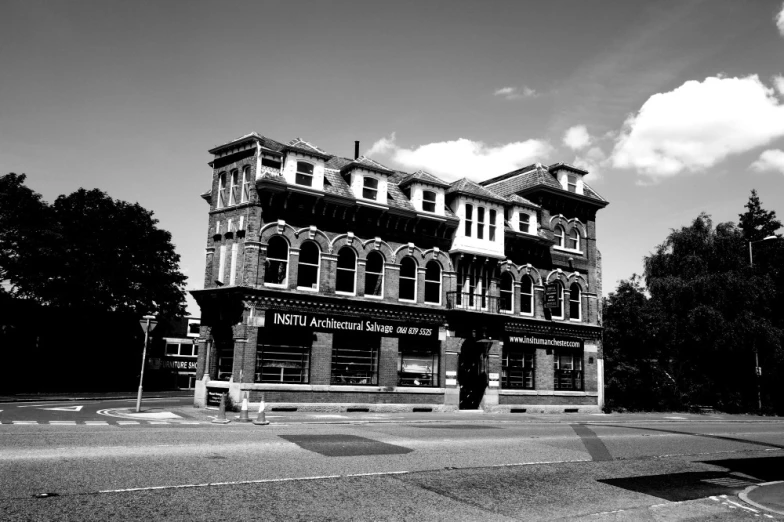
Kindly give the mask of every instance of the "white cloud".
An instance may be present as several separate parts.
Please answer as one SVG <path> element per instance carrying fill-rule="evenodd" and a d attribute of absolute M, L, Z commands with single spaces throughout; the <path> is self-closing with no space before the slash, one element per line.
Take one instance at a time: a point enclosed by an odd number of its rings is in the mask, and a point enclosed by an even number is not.
<path fill-rule="evenodd" d="M 778 28 L 781 35 L 784 36 L 784 3 L 782 3 L 781 9 L 775 18 L 776 24 Z"/>
<path fill-rule="evenodd" d="M 519 89 L 516 87 L 503 87 L 494 91 L 494 96 L 499 96 L 503 97 L 508 100 L 514 100 L 524 98 L 529 98 L 538 96 L 538 93 L 533 89 L 523 85 L 523 89 Z"/>
<path fill-rule="evenodd" d="M 576 157 L 572 163 L 575 166 L 588 171 L 589 173 L 586 177 L 586 181 L 591 182 L 595 182 L 602 178 L 602 173 L 601 169 L 606 165 L 607 161 L 606 153 L 599 147 L 592 147 L 583 154 Z"/>
<path fill-rule="evenodd" d="M 780 94 L 784 96 L 784 76 L 780 75 L 778 75 L 773 77 L 773 82 L 776 88 L 779 93 Z"/>
<path fill-rule="evenodd" d="M 576 125 L 569 128 L 565 133 L 563 139 L 564 144 L 573 150 L 580 150 L 590 145 L 592 140 L 587 130 L 585 125 Z"/>
<path fill-rule="evenodd" d="M 385 154 L 392 150 L 396 147 L 395 142 L 396 137 L 393 131 L 389 137 L 384 137 L 376 141 L 365 153 L 366 156 L 381 155 Z"/>
<path fill-rule="evenodd" d="M 752 163 L 749 168 L 756 171 L 767 171 L 776 170 L 784 174 L 784 151 L 776 149 L 765 150 L 760 156 L 759 159 Z"/>
<path fill-rule="evenodd" d="M 637 114 L 629 116 L 619 136 L 611 156 L 613 166 L 617 168 L 632 168 L 654 180 L 673 176 L 685 171 L 695 172 L 709 168 L 730 155 L 741 153 L 766 144 L 784 134 L 784 107 L 775 96 L 774 90 L 766 87 L 755 74 L 744 78 L 708 77 L 703 82 L 689 81 L 672 91 L 653 95 L 645 102 Z"/>
<path fill-rule="evenodd" d="M 405 170 L 411 171 L 423 169 L 450 182 L 465 176 L 476 181 L 508 172 L 537 161 L 543 161 L 552 150 L 551 145 L 545 141 L 532 139 L 495 146 L 489 146 L 479 141 L 474 141 L 463 138 L 451 141 L 438 142 L 427 144 L 414 148 L 407 148 L 396 146 L 394 134 L 379 140 L 371 147 L 371 151 L 384 151 L 376 154 L 388 154 L 390 159 L 401 166 Z"/>

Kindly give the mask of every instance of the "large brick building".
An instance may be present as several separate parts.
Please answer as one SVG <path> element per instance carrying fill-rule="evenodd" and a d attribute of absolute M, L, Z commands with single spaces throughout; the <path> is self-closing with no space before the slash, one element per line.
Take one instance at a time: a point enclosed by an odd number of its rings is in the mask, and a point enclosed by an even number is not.
<path fill-rule="evenodd" d="M 450 184 L 424 171 L 409 173 L 395 171 L 365 157 L 341 158 L 299 139 L 285 144 L 253 133 L 212 149 L 212 188 L 201 196 L 209 203 L 204 289 L 192 292 L 201 309 L 195 405 L 211 404 L 226 391 L 235 403 L 246 395 L 252 403 L 264 399 L 272 408 L 402 410 L 423 409 L 444 410 L 481 408 L 487 411 L 596 411 L 603 406 L 603 374 L 599 298 L 601 291 L 600 257 L 596 247 L 595 213 L 608 203 L 582 181 L 587 172 L 567 164 L 536 164 L 478 183 L 463 179 Z"/>

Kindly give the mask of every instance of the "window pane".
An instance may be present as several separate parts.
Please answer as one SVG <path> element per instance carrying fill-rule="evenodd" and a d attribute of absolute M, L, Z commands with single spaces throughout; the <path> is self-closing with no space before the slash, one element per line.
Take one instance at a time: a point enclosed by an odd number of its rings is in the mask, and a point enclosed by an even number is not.
<path fill-rule="evenodd" d="M 533 312 L 533 284 L 531 278 L 527 276 L 523 276 L 521 283 L 521 301 L 520 305 L 521 313 L 530 314 Z"/>
<path fill-rule="evenodd" d="M 312 338 L 312 333 L 295 333 L 287 332 L 285 336 L 281 335 L 266 335 L 260 340 L 257 348 L 255 377 L 254 382 L 299 383 L 305 384 L 309 382 L 309 367 Z"/>
<path fill-rule="evenodd" d="M 438 386 L 439 358 L 437 345 L 430 348 L 425 347 L 417 348 L 412 348 L 408 347 L 401 350 L 398 362 L 398 386 Z"/>
<path fill-rule="evenodd" d="M 401 278 L 400 282 L 399 297 L 400 299 L 411 300 L 415 300 L 415 280 L 411 279 L 405 279 Z"/>
<path fill-rule="evenodd" d="M 295 184 L 306 186 L 312 186 L 312 176 L 305 175 L 297 173 L 295 180 Z"/>
<path fill-rule="evenodd" d="M 171 343 L 167 343 L 166 346 L 166 355 L 177 355 L 179 350 L 179 344 Z"/>
<path fill-rule="evenodd" d="M 283 284 L 285 283 L 287 268 L 287 263 L 285 262 L 267 259 L 265 266 L 265 283 L 278 284 Z"/>
<path fill-rule="evenodd" d="M 504 350 L 502 361 L 501 387 L 509 389 L 533 389 L 535 386 L 534 363 L 534 352 L 522 351 Z"/>
<path fill-rule="evenodd" d="M 180 345 L 180 355 L 185 356 L 189 356 L 193 355 L 193 345 L 191 344 L 184 343 Z"/>
<path fill-rule="evenodd" d="M 298 273 L 297 286 L 303 288 L 318 289 L 318 277 L 319 267 L 315 265 L 309 265 L 300 263 L 298 267 Z"/>
<path fill-rule="evenodd" d="M 365 267 L 365 295 L 378 296 L 382 296 L 383 284 L 383 259 L 381 255 L 375 252 L 371 252 L 367 258 Z"/>
<path fill-rule="evenodd" d="M 379 183 L 377 179 L 368 177 L 364 177 L 364 187 L 368 188 L 377 189 L 378 187 L 378 183 Z"/>
<path fill-rule="evenodd" d="M 336 291 L 349 293 L 353 293 L 355 289 L 355 281 L 356 259 L 354 251 L 347 247 L 345 247 L 339 251 L 338 258 L 336 280 Z"/>
<path fill-rule="evenodd" d="M 356 257 L 354 253 L 350 248 L 344 247 L 339 251 L 338 258 L 337 267 L 347 269 L 354 270 Z"/>
<path fill-rule="evenodd" d="M 423 191 L 423 210 L 429 212 L 435 212 L 436 193 L 431 191 Z"/>
<path fill-rule="evenodd" d="M 380 337 L 376 336 L 346 335 L 335 333 L 333 339 L 331 384 L 365 385 L 377 385 L 378 354 L 380 343 Z"/>
<path fill-rule="evenodd" d="M 267 249 L 267 259 L 265 265 L 265 282 L 273 284 L 284 284 L 287 274 L 288 246 L 287 242 L 279 236 L 275 236 L 270 239 Z"/>
<path fill-rule="evenodd" d="M 416 278 L 416 264 L 414 260 L 409 257 L 405 257 L 401 262 L 401 269 L 400 271 L 401 277 L 412 278 Z"/>
<path fill-rule="evenodd" d="M 299 255 L 300 263 L 304 263 L 312 265 L 316 265 L 319 264 L 319 255 L 320 251 L 316 244 L 311 242 L 305 242 L 301 247 Z"/>
<path fill-rule="evenodd" d="M 519 215 L 519 228 L 521 232 L 529 233 L 530 227 L 530 219 L 529 215 L 521 212 Z"/>
<path fill-rule="evenodd" d="M 279 259 L 280 260 L 287 260 L 288 256 L 288 245 L 286 241 L 282 238 L 278 236 L 273 236 L 270 240 L 267 247 L 267 258 Z"/>
<path fill-rule="evenodd" d="M 314 172 L 314 166 L 311 164 L 304 162 L 297 162 L 297 172 L 299 173 L 308 174 L 312 176 Z"/>
<path fill-rule="evenodd" d="M 217 380 L 225 380 L 227 381 L 231 378 L 233 369 L 233 347 L 225 346 L 230 344 L 225 342 L 218 346 L 217 355 L 218 353 L 217 362 Z"/>

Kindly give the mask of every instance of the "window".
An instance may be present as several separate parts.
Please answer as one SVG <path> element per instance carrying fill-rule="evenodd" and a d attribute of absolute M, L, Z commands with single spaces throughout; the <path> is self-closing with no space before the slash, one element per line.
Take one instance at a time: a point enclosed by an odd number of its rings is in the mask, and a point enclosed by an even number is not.
<path fill-rule="evenodd" d="M 425 273 L 425 291 L 424 302 L 432 304 L 440 304 L 441 298 L 441 267 L 438 262 L 432 260 L 427 263 Z"/>
<path fill-rule="evenodd" d="M 232 377 L 233 365 L 233 360 L 234 350 L 231 342 L 224 342 L 217 343 L 217 380 L 228 381 Z"/>
<path fill-rule="evenodd" d="M 295 181 L 296 184 L 306 186 L 312 186 L 313 182 L 314 166 L 310 163 L 298 161 L 297 164 L 297 169 Z"/>
<path fill-rule="evenodd" d="M 473 206 L 469 204 L 466 204 L 465 209 L 465 237 L 471 237 L 472 226 L 473 222 Z"/>
<path fill-rule="evenodd" d="M 292 332 L 288 330 L 284 333 L 262 333 L 257 347 L 255 377 L 253 382 L 286 383 L 307 384 L 309 380 L 309 365 L 313 334 L 309 332 Z"/>
<path fill-rule="evenodd" d="M 165 351 L 165 355 L 170 356 L 198 356 L 198 347 L 189 341 L 180 343 L 174 342 L 167 342 Z"/>
<path fill-rule="evenodd" d="M 535 357 L 533 351 L 523 351 L 504 348 L 502 357 L 501 380 L 501 386 L 505 389 L 535 389 Z"/>
<path fill-rule="evenodd" d="M 502 313 L 511 313 L 513 310 L 513 303 L 514 287 L 512 275 L 508 272 L 504 272 L 501 277 L 500 292 L 500 301 L 499 308 Z"/>
<path fill-rule="evenodd" d="M 266 157 L 262 157 L 262 166 L 264 166 L 279 170 L 280 170 L 281 166 L 281 164 L 278 160 Z"/>
<path fill-rule="evenodd" d="M 232 206 L 238 204 L 240 200 L 240 186 L 239 173 L 236 169 L 231 171 L 231 177 L 230 175 L 231 185 L 229 201 L 229 206 Z"/>
<path fill-rule="evenodd" d="M 574 227 L 570 232 L 567 239 L 567 248 L 574 250 L 579 250 L 580 240 L 580 236 L 578 230 Z"/>
<path fill-rule="evenodd" d="M 355 290 L 356 262 L 356 255 L 350 247 L 343 247 L 338 254 L 336 281 L 336 292 L 354 294 Z"/>
<path fill-rule="evenodd" d="M 380 336 L 364 335 L 355 333 L 347 334 L 339 332 L 334 334 L 333 340 L 331 376 L 331 384 L 366 385 L 378 385 L 378 358 L 380 343 Z"/>
<path fill-rule="evenodd" d="M 576 284 L 572 284 L 570 287 L 570 319 L 574 321 L 581 321 L 581 292 L 580 287 Z"/>
<path fill-rule="evenodd" d="M 551 311 L 551 317 L 557 319 L 563 319 L 564 313 L 564 307 L 563 298 L 564 290 L 563 285 L 558 282 L 554 283 L 557 289 L 558 301 L 558 307 L 550 309 Z"/>
<path fill-rule="evenodd" d="M 194 322 L 188 324 L 188 332 L 189 336 L 193 335 L 198 336 L 200 332 L 200 323 Z"/>
<path fill-rule="evenodd" d="M 399 300 L 416 301 L 416 290 L 417 268 L 416 262 L 410 257 L 406 257 L 402 259 L 400 268 L 399 289 Z"/>
<path fill-rule="evenodd" d="M 524 212 L 520 212 L 518 222 L 520 232 L 530 233 L 530 215 Z"/>
<path fill-rule="evenodd" d="M 421 346 L 409 346 L 408 343 L 404 349 L 402 342 L 398 360 L 398 386 L 409 386 L 434 387 L 438 385 L 439 363 L 439 344 L 435 343 L 428 345 L 427 343 Z"/>
<path fill-rule="evenodd" d="M 428 212 L 436 212 L 436 193 L 432 191 L 424 191 L 422 196 L 423 200 L 422 205 L 423 211 Z"/>
<path fill-rule="evenodd" d="M 577 176 L 573 174 L 568 174 L 567 177 L 567 187 L 569 192 L 576 193 L 577 191 Z"/>
<path fill-rule="evenodd" d="M 495 241 L 496 233 L 496 210 L 491 209 L 489 212 L 489 241 Z"/>
<path fill-rule="evenodd" d="M 533 315 L 533 280 L 527 275 L 521 279 L 521 297 L 520 310 L 522 315 Z"/>
<path fill-rule="evenodd" d="M 367 255 L 365 270 L 365 288 L 364 292 L 366 296 L 375 297 L 383 297 L 384 267 L 384 260 L 381 254 L 377 252 L 372 252 Z"/>
<path fill-rule="evenodd" d="M 267 258 L 265 262 L 265 274 L 264 282 L 267 284 L 285 286 L 287 278 L 288 254 L 288 243 L 280 236 L 273 236 L 270 240 L 267 247 Z"/>
<path fill-rule="evenodd" d="M 299 255 L 297 287 L 314 290 L 318 290 L 320 261 L 320 248 L 313 242 L 308 241 L 302 244 Z"/>
<path fill-rule="evenodd" d="M 477 239 L 484 239 L 484 229 L 485 211 L 484 207 L 477 207 Z"/>
<path fill-rule="evenodd" d="M 379 182 L 377 179 L 369 177 L 363 177 L 363 198 L 367 199 L 376 200 L 378 199 L 378 188 Z"/>
<path fill-rule="evenodd" d="M 219 176 L 218 197 L 217 208 L 222 208 L 228 206 L 229 196 L 228 176 L 226 172 L 221 172 Z"/>
<path fill-rule="evenodd" d="M 559 225 L 557 226 L 556 226 L 554 230 L 554 234 L 556 241 L 556 246 L 563 248 L 564 246 L 564 228 Z"/>
<path fill-rule="evenodd" d="M 242 193 L 241 202 L 246 202 L 250 200 L 250 196 L 251 186 L 253 181 L 251 178 L 251 170 L 249 166 L 246 166 L 243 170 L 243 178 Z"/>
<path fill-rule="evenodd" d="M 554 389 L 569 390 L 583 390 L 583 378 L 582 353 L 569 353 L 560 351 L 556 351 L 554 357 Z"/>

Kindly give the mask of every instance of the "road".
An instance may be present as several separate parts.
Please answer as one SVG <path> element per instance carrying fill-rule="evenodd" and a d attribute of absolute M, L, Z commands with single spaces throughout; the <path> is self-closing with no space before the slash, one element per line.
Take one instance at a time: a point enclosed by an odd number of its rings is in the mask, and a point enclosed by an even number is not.
<path fill-rule="evenodd" d="M 106 416 L 133 407 L 129 401 L 88 401 L 60 403 L 60 407 L 83 405 L 78 411 L 44 409 L 51 404 L 0 404 L 0 520 L 579 520 L 784 520 L 784 516 L 754 508 L 737 497 L 749 485 L 784 479 L 784 422 L 756 419 L 647 416 L 529 416 L 460 414 L 452 415 L 274 415 L 270 426 L 232 423 L 224 426 L 210 423 L 204 411 L 187 410 L 188 400 L 145 401 L 147 413 L 175 411 L 178 418 L 154 420 Z"/>

